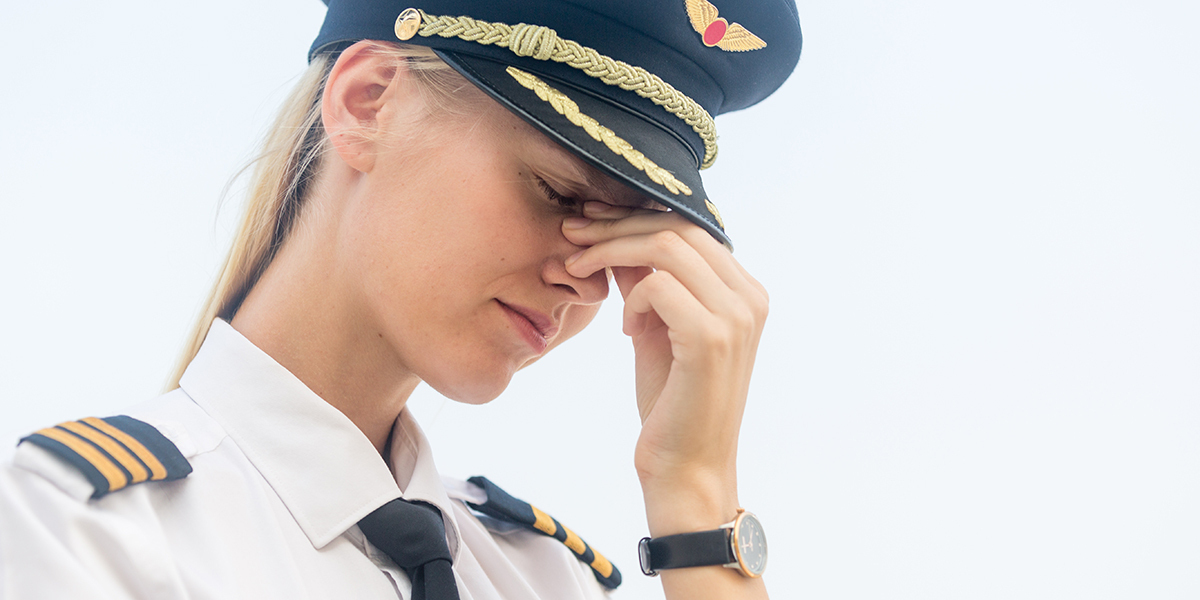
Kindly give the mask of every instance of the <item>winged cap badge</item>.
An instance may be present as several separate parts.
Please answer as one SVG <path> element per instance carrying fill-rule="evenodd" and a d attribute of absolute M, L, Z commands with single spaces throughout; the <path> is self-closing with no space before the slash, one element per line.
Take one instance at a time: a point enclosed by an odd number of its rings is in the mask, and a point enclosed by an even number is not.
<path fill-rule="evenodd" d="M 693 28 L 701 34 L 704 45 L 711 47 L 715 46 L 727 51 L 741 52 L 760 49 L 766 47 L 766 43 L 737 22 L 730 24 L 726 19 L 719 17 L 719 11 L 715 6 L 706 0 L 685 0 L 686 9 Z"/>

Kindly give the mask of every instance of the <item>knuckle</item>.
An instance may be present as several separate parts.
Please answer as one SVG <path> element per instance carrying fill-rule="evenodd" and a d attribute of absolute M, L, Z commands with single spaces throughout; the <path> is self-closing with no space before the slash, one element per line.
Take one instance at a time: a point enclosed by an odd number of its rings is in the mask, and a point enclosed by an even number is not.
<path fill-rule="evenodd" d="M 688 227 L 681 232 L 681 236 L 692 246 L 698 248 L 702 248 L 704 244 L 720 244 L 709 233 L 698 226 L 689 222 Z"/>
<path fill-rule="evenodd" d="M 657 270 L 646 277 L 646 280 L 650 287 L 656 290 L 663 290 L 674 284 L 675 279 L 669 272 L 661 270 Z"/>
<path fill-rule="evenodd" d="M 753 307 L 746 306 L 734 311 L 731 320 L 734 329 L 738 331 L 745 331 L 755 328 L 758 322 L 757 316 Z"/>
<path fill-rule="evenodd" d="M 608 212 L 608 218 L 605 218 L 598 221 L 608 228 L 613 229 L 623 226 L 629 227 L 628 213 L 619 208 L 615 208 Z"/>
<path fill-rule="evenodd" d="M 595 219 L 589 225 L 587 229 L 595 234 L 604 235 L 610 234 L 616 227 L 620 220 L 604 219 Z"/>
<path fill-rule="evenodd" d="M 759 322 L 764 322 L 769 314 L 769 296 L 764 288 L 760 294 L 756 295 L 752 300 L 751 305 L 751 309 L 754 315 Z"/>
<path fill-rule="evenodd" d="M 714 326 L 703 329 L 702 335 L 705 341 L 705 345 L 719 356 L 727 356 L 733 353 L 738 336 L 735 332 L 735 328 L 727 326 Z"/>
<path fill-rule="evenodd" d="M 654 248 L 661 252 L 671 252 L 675 251 L 682 245 L 686 245 L 686 242 L 679 234 L 672 230 L 661 230 L 651 235 L 650 241 Z"/>
<path fill-rule="evenodd" d="M 764 322 L 769 312 L 770 297 L 766 287 L 756 279 L 747 273 L 745 276 L 747 281 L 750 285 L 748 290 L 743 295 L 757 318 Z"/>

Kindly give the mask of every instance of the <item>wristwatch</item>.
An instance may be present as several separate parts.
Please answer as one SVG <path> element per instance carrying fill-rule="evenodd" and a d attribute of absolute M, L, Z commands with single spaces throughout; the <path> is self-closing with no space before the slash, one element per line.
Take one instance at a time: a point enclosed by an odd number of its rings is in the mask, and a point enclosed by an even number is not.
<path fill-rule="evenodd" d="M 662 569 L 668 569 L 717 565 L 738 570 L 742 575 L 753 578 L 760 577 L 765 570 L 768 555 L 765 533 L 761 524 L 753 514 L 739 508 L 734 520 L 714 530 L 671 535 L 654 538 L 644 537 L 639 543 L 639 558 L 642 572 L 649 576 L 656 576 Z"/>

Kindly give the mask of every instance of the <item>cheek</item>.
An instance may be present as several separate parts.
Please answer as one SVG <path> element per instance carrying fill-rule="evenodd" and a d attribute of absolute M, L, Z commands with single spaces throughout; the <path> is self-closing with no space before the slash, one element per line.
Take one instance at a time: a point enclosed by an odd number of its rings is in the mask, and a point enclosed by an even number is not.
<path fill-rule="evenodd" d="M 356 249 L 355 264 L 379 267 L 379 263 L 389 263 L 387 270 L 401 279 L 428 277 L 437 279 L 466 277 L 472 281 L 483 276 L 497 257 L 496 249 L 509 250 L 513 235 L 528 234 L 521 229 L 528 226 L 528 218 L 516 213 L 512 190 L 497 184 L 496 166 L 486 163 L 460 166 L 454 163 L 431 171 L 429 177 L 405 183 L 386 180 L 372 186 L 343 235 Z"/>
<path fill-rule="evenodd" d="M 590 305 L 576 305 L 569 308 L 563 318 L 562 323 L 562 327 L 559 334 L 551 347 L 554 347 L 566 341 L 581 331 L 594 319 L 600 308 L 601 303 Z"/>

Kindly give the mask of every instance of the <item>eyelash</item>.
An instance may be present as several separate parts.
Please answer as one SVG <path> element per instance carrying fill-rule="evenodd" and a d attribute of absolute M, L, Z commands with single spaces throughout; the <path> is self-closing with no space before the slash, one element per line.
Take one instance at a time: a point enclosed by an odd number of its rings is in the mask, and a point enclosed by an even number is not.
<path fill-rule="evenodd" d="M 575 208 L 581 203 L 577 198 L 565 196 L 557 191 L 541 178 L 535 178 L 539 187 L 550 199 L 567 208 Z"/>

